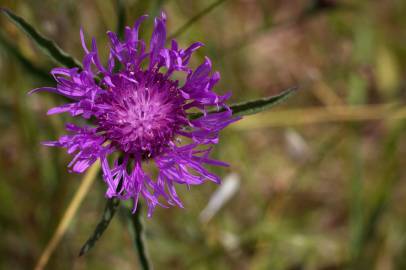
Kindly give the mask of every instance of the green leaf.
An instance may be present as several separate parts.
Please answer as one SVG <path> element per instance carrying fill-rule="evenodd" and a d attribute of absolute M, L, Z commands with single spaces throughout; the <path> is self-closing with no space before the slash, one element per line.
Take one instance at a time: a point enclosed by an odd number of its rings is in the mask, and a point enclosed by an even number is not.
<path fill-rule="evenodd" d="M 2 32 L 0 32 L 0 46 L 2 46 L 8 54 L 14 57 L 26 71 L 35 76 L 45 81 L 51 82 L 55 82 L 47 71 L 40 68 L 35 65 L 27 58 L 23 55 L 19 49 L 15 46 L 4 36 Z"/>
<path fill-rule="evenodd" d="M 168 40 L 175 38 L 179 36 L 183 33 L 197 21 L 199 20 L 207 14 L 209 13 L 215 8 L 224 2 L 226 1 L 224 0 L 217 0 L 211 4 L 194 16 L 188 21 L 178 29 L 172 34 L 168 37 Z"/>
<path fill-rule="evenodd" d="M 118 35 L 122 40 L 124 37 L 124 31 L 126 24 L 126 17 L 124 0 L 117 0 L 116 3 L 117 24 L 117 26 L 116 30 Z"/>
<path fill-rule="evenodd" d="M 254 114 L 270 109 L 270 108 L 288 98 L 291 94 L 297 90 L 297 87 L 292 87 L 288 89 L 277 95 L 264 98 L 250 101 L 241 103 L 234 104 L 230 106 L 234 116 L 242 116 Z M 202 116 L 202 113 L 192 113 L 188 115 L 190 119 L 196 119 Z M 209 113 L 222 112 L 226 110 L 224 108 L 218 111 L 216 110 L 209 111 Z"/>
<path fill-rule="evenodd" d="M 103 215 L 91 237 L 89 238 L 83 246 L 80 251 L 79 256 L 81 256 L 87 253 L 95 244 L 107 228 L 115 213 L 120 203 L 119 199 L 114 198 L 107 201 Z"/>
<path fill-rule="evenodd" d="M 27 34 L 40 48 L 56 62 L 70 68 L 77 67 L 81 68 L 81 63 L 77 60 L 72 57 L 65 52 L 57 45 L 53 41 L 46 38 L 42 35 L 36 30 L 27 22 L 22 18 L 18 16 L 9 10 L 1 7 L 0 11 L 13 23 Z"/>

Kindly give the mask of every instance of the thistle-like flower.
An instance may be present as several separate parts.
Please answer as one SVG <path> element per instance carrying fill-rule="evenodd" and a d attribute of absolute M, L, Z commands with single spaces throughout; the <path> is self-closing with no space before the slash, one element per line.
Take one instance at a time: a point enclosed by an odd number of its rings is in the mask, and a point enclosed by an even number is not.
<path fill-rule="evenodd" d="M 138 33 L 140 25 L 147 16 L 143 16 L 136 21 L 133 27 L 125 27 L 125 41 L 121 41 L 115 33 L 107 32 L 111 45 L 107 66 L 102 66 L 94 38 L 90 50 L 87 46 L 82 29 L 80 35 L 85 55 L 83 59 L 83 69 L 75 68 L 54 68 L 51 72 L 57 83 L 56 88 L 46 87 L 35 89 L 30 92 L 46 91 L 56 93 L 72 100 L 72 102 L 49 110 L 48 115 L 68 112 L 73 116 L 80 116 L 88 120 L 89 125 L 66 124 L 66 128 L 69 133 L 55 141 L 43 142 L 48 146 L 64 147 L 74 157 L 68 166 L 72 172 L 82 173 L 98 159 L 101 163 L 104 181 L 107 185 L 106 197 L 116 197 L 123 200 L 133 199 L 135 212 L 140 195 L 148 203 L 148 217 L 152 214 L 154 208 L 158 205 L 165 207 L 172 205 L 183 206 L 175 190 L 175 184 L 197 185 L 209 180 L 220 184 L 220 178 L 207 170 L 204 165 L 227 166 L 225 163 L 208 158 L 213 146 L 218 143 L 220 131 L 239 118 L 233 118 L 231 110 L 225 103 L 231 94 L 221 96 L 213 92 L 213 88 L 220 78 L 219 72 L 211 73 L 211 63 L 208 58 L 194 70 L 188 66 L 192 53 L 204 44 L 197 42 L 185 49 L 180 48 L 174 39 L 169 49 L 165 47 L 166 37 L 166 18 L 164 14 L 155 19 L 154 28 L 148 50 L 144 41 L 139 39 Z M 157 175 L 153 177 L 143 169 L 143 162 L 151 162 L 157 169 Z M 185 73 L 183 84 L 172 78 L 175 71 Z M 189 112 L 202 112 L 196 120 L 189 117 Z"/>

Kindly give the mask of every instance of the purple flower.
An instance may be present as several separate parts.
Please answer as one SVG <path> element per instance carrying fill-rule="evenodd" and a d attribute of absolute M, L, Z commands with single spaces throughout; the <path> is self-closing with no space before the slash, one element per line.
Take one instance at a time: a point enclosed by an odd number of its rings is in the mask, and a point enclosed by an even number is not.
<path fill-rule="evenodd" d="M 95 39 L 92 40 L 91 48 L 87 47 L 82 30 L 80 34 L 85 53 L 82 70 L 77 68 L 54 68 L 51 72 L 57 83 L 56 88 L 46 87 L 35 89 L 30 92 L 47 91 L 67 97 L 72 102 L 49 110 L 48 115 L 66 112 L 86 119 L 92 124 L 80 126 L 68 123 L 65 128 L 70 132 L 56 141 L 44 142 L 48 146 L 63 147 L 74 156 L 68 167 L 74 172 L 82 173 L 98 159 L 101 163 L 104 181 L 107 185 L 106 197 L 110 198 L 115 197 L 125 200 L 130 199 L 134 201 L 134 212 L 141 195 L 148 204 L 148 217 L 157 205 L 167 207 L 167 204 L 183 207 L 175 189 L 175 184 L 197 185 L 209 180 L 220 184 L 220 178 L 207 170 L 204 165 L 226 166 L 228 164 L 209 158 L 213 145 L 218 143 L 220 131 L 239 118 L 233 118 L 231 110 L 225 103 L 231 94 L 220 96 L 214 92 L 213 88 L 220 78 L 219 72 L 211 73 L 211 63 L 208 58 L 194 70 L 189 67 L 188 63 L 193 52 L 204 44 L 197 42 L 185 49 L 180 48 L 174 39 L 169 49 L 165 47 L 166 37 L 165 15 L 163 13 L 156 21 L 148 50 L 144 41 L 139 39 L 138 34 L 140 25 L 147 16 L 143 16 L 136 21 L 133 28 L 126 27 L 124 42 L 113 32 L 107 32 L 111 45 L 110 53 L 106 67 L 101 64 Z M 143 163 L 153 163 L 157 170 L 155 178 L 143 169 Z M 175 71 L 185 73 L 183 84 L 171 77 Z M 199 111 L 203 114 L 199 119 L 190 119 L 187 113 Z"/>

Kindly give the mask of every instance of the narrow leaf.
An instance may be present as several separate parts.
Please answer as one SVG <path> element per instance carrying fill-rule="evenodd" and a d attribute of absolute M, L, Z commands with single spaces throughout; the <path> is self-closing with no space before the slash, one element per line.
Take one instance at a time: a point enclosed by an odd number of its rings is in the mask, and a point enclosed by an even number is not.
<path fill-rule="evenodd" d="M 116 3 L 117 24 L 117 26 L 116 30 L 118 35 L 122 40 L 124 37 L 124 31 L 126 24 L 126 17 L 124 0 L 117 0 Z"/>
<path fill-rule="evenodd" d="M 0 44 L 5 50 L 8 54 L 13 56 L 27 72 L 45 81 L 53 82 L 52 78 L 47 71 L 42 69 L 38 67 L 22 54 L 20 50 L 15 46 L 0 32 Z"/>
<path fill-rule="evenodd" d="M 0 11 L 13 23 L 27 34 L 37 45 L 39 47 L 48 55 L 55 61 L 67 67 L 82 67 L 79 61 L 70 56 L 51 40 L 48 39 L 41 34 L 36 30 L 27 22 L 22 18 L 15 14 L 9 10 L 1 7 Z"/>
<path fill-rule="evenodd" d="M 143 225 L 141 219 L 141 204 L 139 203 L 136 211 L 133 215 L 131 211 L 132 210 L 128 210 L 128 217 L 130 221 L 130 230 L 132 234 L 134 239 L 134 243 L 140 263 L 141 267 L 142 270 L 147 270 L 151 269 L 151 264 L 148 258 L 146 250 L 146 245 L 144 239 L 144 230 Z"/>
<path fill-rule="evenodd" d="M 175 38 L 179 36 L 184 32 L 192 25 L 197 21 L 199 20 L 207 14 L 209 13 L 215 8 L 224 2 L 226 1 L 224 0 L 217 0 L 194 16 L 177 30 L 172 34 L 168 37 L 169 40 Z"/>
<path fill-rule="evenodd" d="M 96 228 L 93 234 L 86 242 L 83 246 L 80 251 L 79 256 L 81 256 L 87 253 L 95 244 L 107 228 L 115 213 L 120 203 L 119 199 L 114 198 L 107 200 L 107 201 L 103 215 Z"/>
<path fill-rule="evenodd" d="M 254 114 L 270 109 L 270 108 L 288 98 L 291 94 L 297 90 L 297 87 L 292 87 L 288 89 L 277 95 L 264 98 L 236 104 L 231 105 L 230 107 L 232 110 L 234 116 L 242 116 Z M 202 113 L 192 113 L 188 115 L 190 119 L 196 119 L 202 116 Z M 213 113 L 225 111 L 224 108 L 218 111 L 214 110 L 208 112 Z"/>
<path fill-rule="evenodd" d="M 281 102 L 291 95 L 296 89 L 297 91 L 297 87 L 293 87 L 284 91 L 280 94 L 274 96 L 268 97 L 261 99 L 235 104 L 230 106 L 233 112 L 233 115 L 238 116 L 249 115 L 258 113 L 268 109 Z"/>

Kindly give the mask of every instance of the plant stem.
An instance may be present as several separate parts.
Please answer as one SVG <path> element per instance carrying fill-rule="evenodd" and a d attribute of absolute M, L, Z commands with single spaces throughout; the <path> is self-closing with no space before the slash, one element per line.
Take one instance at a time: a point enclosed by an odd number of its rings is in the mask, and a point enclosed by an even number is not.
<path fill-rule="evenodd" d="M 144 270 L 148 270 L 152 269 L 151 264 L 148 258 L 146 250 L 146 246 L 145 242 L 144 235 L 143 236 L 144 229 L 141 218 L 141 206 L 139 202 L 138 201 L 138 206 L 136 211 L 133 215 L 129 209 L 128 216 L 130 220 L 130 230 L 132 231 L 134 240 L 135 249 L 136 249 L 140 264 L 142 269 Z"/>

